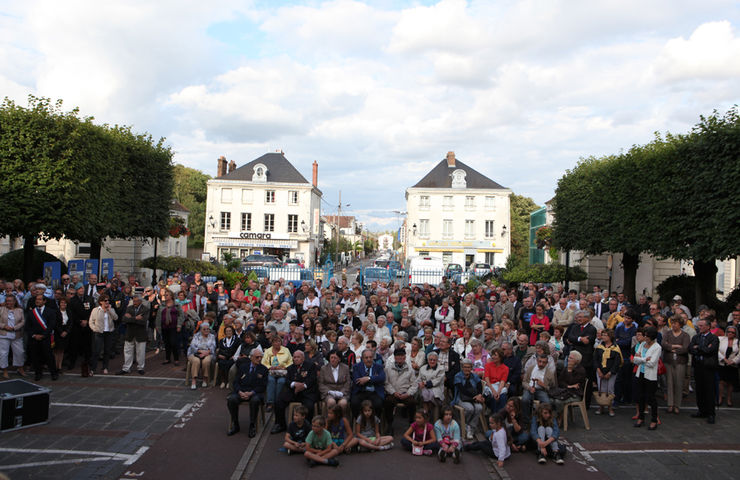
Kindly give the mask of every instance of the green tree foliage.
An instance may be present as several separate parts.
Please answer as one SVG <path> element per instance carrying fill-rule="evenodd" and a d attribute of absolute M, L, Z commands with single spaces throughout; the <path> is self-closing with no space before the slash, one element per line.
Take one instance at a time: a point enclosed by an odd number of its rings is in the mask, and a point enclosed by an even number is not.
<path fill-rule="evenodd" d="M 556 283 L 565 281 L 565 277 L 566 269 L 564 265 L 551 263 L 552 264 L 518 264 L 514 268 L 503 273 L 503 279 L 510 284 L 515 284 L 528 282 L 543 283 Z M 579 267 L 569 267 L 568 277 L 570 281 L 582 281 L 587 279 L 587 275 L 585 271 Z"/>
<path fill-rule="evenodd" d="M 0 277 L 11 280 L 18 278 L 22 278 L 24 265 L 24 251 L 22 249 L 12 251 L 0 256 Z M 49 253 L 34 248 L 32 264 L 32 279 L 43 278 L 43 263 L 61 261 L 61 274 L 67 273 L 67 268 L 64 262 Z"/>
<path fill-rule="evenodd" d="M 211 177 L 198 170 L 175 164 L 173 171 L 174 185 L 173 192 L 174 198 L 191 211 L 188 218 L 188 222 L 191 233 L 188 239 L 188 247 L 195 248 L 202 248 L 204 243 L 205 219 L 205 213 L 207 190 L 207 182 Z"/>
<path fill-rule="evenodd" d="M 62 111 L 62 102 L 30 96 L 28 108 L 21 107 L 6 98 L 0 106 L 0 196 L 6 200 L 3 220 L 0 224 L 0 234 L 24 238 L 24 279 L 31 279 L 31 263 L 35 239 L 65 238 L 91 242 L 95 247 L 91 257 L 98 258 L 100 241 L 105 238 L 165 237 L 169 223 L 169 205 L 172 190 L 171 171 L 171 152 L 161 140 L 155 143 L 150 136 L 133 134 L 128 127 L 95 125 L 92 118 L 80 118 L 77 109 L 67 112 Z M 73 209 L 75 221 L 59 212 Z"/>
<path fill-rule="evenodd" d="M 204 275 L 211 276 L 217 276 L 222 277 L 226 271 L 221 265 L 209 262 L 180 257 L 170 256 L 157 257 L 156 265 L 158 269 L 170 272 L 174 272 L 181 268 L 183 272 L 189 273 L 200 272 Z M 140 267 L 153 269 L 154 265 L 154 257 L 149 257 L 139 262 Z"/>
<path fill-rule="evenodd" d="M 529 255 L 529 240 L 530 214 L 540 207 L 529 197 L 512 194 L 510 197 L 510 206 L 511 228 L 510 227 L 511 252 L 514 264 L 528 263 Z"/>
<path fill-rule="evenodd" d="M 696 278 L 696 303 L 707 303 L 715 298 L 715 260 L 740 255 L 739 229 L 740 221 L 740 197 L 736 185 L 740 184 L 740 118 L 736 107 L 723 116 L 716 113 L 700 121 L 688 135 L 657 137 L 648 144 L 634 147 L 618 155 L 585 159 L 558 181 L 554 205 L 555 223 L 553 238 L 555 245 L 566 250 L 581 250 L 588 254 L 622 251 L 625 274 L 625 293 L 634 300 L 634 283 L 640 252 L 648 252 L 658 257 L 693 260 Z"/>

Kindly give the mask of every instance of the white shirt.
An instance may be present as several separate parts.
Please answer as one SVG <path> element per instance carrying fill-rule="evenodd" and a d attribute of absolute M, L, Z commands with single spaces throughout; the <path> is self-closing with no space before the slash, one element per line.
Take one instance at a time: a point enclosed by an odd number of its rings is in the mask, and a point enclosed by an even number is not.
<path fill-rule="evenodd" d="M 530 382 L 535 385 L 535 388 L 542 388 L 539 384 L 535 383 L 537 379 L 538 380 L 542 381 L 544 384 L 544 379 L 547 368 L 541 369 L 537 365 L 532 371 L 530 379 Z"/>
<path fill-rule="evenodd" d="M 339 369 L 339 365 L 336 366 L 338 367 L 331 367 L 333 377 L 335 382 L 338 382 Z"/>

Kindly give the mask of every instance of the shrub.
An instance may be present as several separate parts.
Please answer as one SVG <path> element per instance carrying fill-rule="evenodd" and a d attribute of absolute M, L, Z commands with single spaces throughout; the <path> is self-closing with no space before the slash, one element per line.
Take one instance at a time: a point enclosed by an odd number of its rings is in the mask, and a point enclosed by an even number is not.
<path fill-rule="evenodd" d="M 187 274 L 196 272 L 200 272 L 204 275 L 209 276 L 216 276 L 222 279 L 226 270 L 220 265 L 209 262 L 181 257 L 171 256 L 157 256 L 157 269 L 172 272 L 177 271 L 179 267 L 183 272 Z M 154 263 L 154 258 L 150 257 L 143 260 L 139 263 L 140 267 L 153 269 Z"/>
<path fill-rule="evenodd" d="M 0 256 L 0 277 L 12 280 L 18 278 L 23 278 L 23 249 L 18 249 Z M 53 262 L 60 261 L 57 257 L 38 249 L 34 249 L 32 265 L 33 280 L 43 277 L 43 264 L 46 262 Z M 61 261 L 61 274 L 67 274 L 67 268 L 65 263 Z"/>
<path fill-rule="evenodd" d="M 503 279 L 508 283 L 524 283 L 528 282 L 539 283 L 556 283 L 565 281 L 565 265 L 551 263 L 549 264 L 531 264 L 533 265 L 521 264 L 517 265 L 512 269 L 503 273 Z M 569 281 L 582 281 L 587 279 L 587 273 L 579 267 L 575 266 L 569 268 Z"/>

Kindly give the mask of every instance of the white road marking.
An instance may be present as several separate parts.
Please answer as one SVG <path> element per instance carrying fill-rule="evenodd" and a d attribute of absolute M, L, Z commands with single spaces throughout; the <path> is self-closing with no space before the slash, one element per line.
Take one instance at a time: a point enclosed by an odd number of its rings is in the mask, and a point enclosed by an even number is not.
<path fill-rule="evenodd" d="M 706 449 L 643 449 L 639 450 L 600 450 L 584 451 L 580 453 L 593 455 L 598 454 L 628 454 L 651 453 L 681 453 L 704 454 L 724 454 L 729 453 L 736 454 L 740 454 L 740 450 Z"/>
<path fill-rule="evenodd" d="M 52 402 L 51 406 L 74 407 L 96 408 L 113 409 L 125 409 L 130 410 L 151 411 L 170 412 L 174 413 L 177 418 L 182 415 L 183 409 L 168 409 L 164 408 L 142 407 L 131 406 L 115 405 L 80 404 L 74 403 Z M 189 404 L 182 408 L 187 409 L 192 404 Z"/>
<path fill-rule="evenodd" d="M 123 461 L 125 465 L 130 465 L 136 462 L 150 447 L 142 446 L 133 454 L 126 454 L 111 452 L 52 449 L 40 449 L 6 448 L 0 448 L 0 452 L 17 453 L 39 453 L 69 455 L 87 455 L 87 458 L 64 459 L 8 465 L 3 465 L 2 469 L 13 469 L 57 465 L 75 463 L 102 461 Z"/>
<path fill-rule="evenodd" d="M 193 407 L 193 403 L 188 403 L 175 413 L 175 417 L 178 418 L 182 417 L 189 409 Z"/>

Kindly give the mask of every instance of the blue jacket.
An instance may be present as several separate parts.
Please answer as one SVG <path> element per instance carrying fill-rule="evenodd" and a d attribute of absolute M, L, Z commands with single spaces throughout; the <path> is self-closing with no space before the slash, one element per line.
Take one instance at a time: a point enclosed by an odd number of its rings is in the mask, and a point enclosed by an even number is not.
<path fill-rule="evenodd" d="M 450 404 L 453 406 L 459 403 L 460 387 L 464 384 L 465 378 L 464 373 L 461 371 L 455 375 L 454 380 L 454 397 Z M 477 393 L 482 393 L 482 384 L 481 380 L 479 376 L 473 372 L 471 372 L 470 378 L 472 386 L 479 392 Z"/>
<path fill-rule="evenodd" d="M 530 433 L 532 439 L 535 440 L 539 437 L 538 430 L 537 432 L 539 426 L 536 415 L 533 415 L 531 424 Z M 554 416 L 553 418 L 553 428 L 552 426 L 553 431 L 551 436 L 557 440 L 559 437 L 559 430 L 557 420 Z"/>
<path fill-rule="evenodd" d="M 384 387 L 386 376 L 384 368 L 373 363 L 370 374 L 370 382 L 362 386 L 359 385 L 354 381 L 360 378 L 368 376 L 365 364 L 361 362 L 355 364 L 352 368 L 352 379 L 353 379 L 351 395 L 353 396 L 360 392 L 369 391 L 373 391 L 379 395 L 381 399 L 384 399 L 385 394 Z"/>

